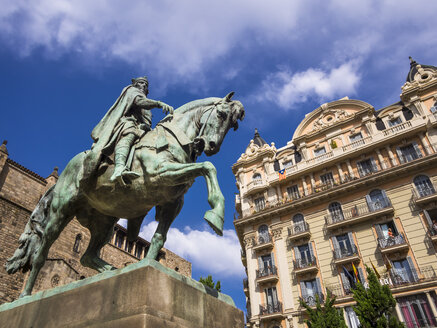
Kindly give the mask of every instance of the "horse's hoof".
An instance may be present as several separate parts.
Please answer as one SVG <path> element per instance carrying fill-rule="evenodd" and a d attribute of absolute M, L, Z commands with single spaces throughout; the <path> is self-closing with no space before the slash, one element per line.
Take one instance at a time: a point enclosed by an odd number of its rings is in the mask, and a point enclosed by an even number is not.
<path fill-rule="evenodd" d="M 215 232 L 217 234 L 220 236 L 223 236 L 223 230 L 224 218 L 217 215 L 214 211 L 210 210 L 209 210 L 205 213 L 204 218 L 206 221 Z"/>

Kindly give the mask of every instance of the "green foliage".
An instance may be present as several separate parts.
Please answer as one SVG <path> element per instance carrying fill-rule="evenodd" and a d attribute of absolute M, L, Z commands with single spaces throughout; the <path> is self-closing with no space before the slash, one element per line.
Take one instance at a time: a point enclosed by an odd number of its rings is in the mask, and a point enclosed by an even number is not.
<path fill-rule="evenodd" d="M 214 283 L 214 282 L 211 275 L 207 275 L 209 276 L 206 278 L 200 277 L 199 282 L 200 282 L 204 285 L 208 287 L 216 290 L 219 292 L 221 292 L 221 282 L 219 281 L 216 282 L 218 283 Z"/>
<path fill-rule="evenodd" d="M 331 149 L 333 149 L 337 148 L 337 144 L 335 140 L 332 140 L 330 144 L 331 145 Z"/>
<path fill-rule="evenodd" d="M 361 283 L 356 284 L 356 287 L 353 291 L 353 297 L 357 304 L 353 307 L 360 321 L 362 328 L 397 328 L 406 327 L 401 323 L 400 323 L 395 314 L 395 309 L 396 302 L 391 293 L 388 285 L 381 285 L 374 271 L 366 266 L 366 270 L 368 275 L 368 280 L 369 288 L 365 289 Z"/>
<path fill-rule="evenodd" d="M 347 328 L 341 309 L 334 308 L 335 298 L 328 289 L 326 300 L 323 306 L 320 302 L 319 295 L 316 295 L 316 307 L 312 308 L 301 299 L 300 302 L 301 306 L 307 310 L 309 317 L 309 319 L 305 321 L 309 328 Z"/>

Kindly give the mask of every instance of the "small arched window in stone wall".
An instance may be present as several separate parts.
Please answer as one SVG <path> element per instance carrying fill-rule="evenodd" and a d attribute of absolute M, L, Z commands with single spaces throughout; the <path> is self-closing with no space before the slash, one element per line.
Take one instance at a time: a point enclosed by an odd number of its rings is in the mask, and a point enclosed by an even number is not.
<path fill-rule="evenodd" d="M 54 287 L 58 286 L 60 281 L 60 276 L 57 274 L 56 274 L 52 276 L 51 281 L 51 286 Z"/>
<path fill-rule="evenodd" d="M 81 246 L 82 236 L 83 235 L 79 234 L 77 236 L 76 234 L 75 244 L 74 242 L 73 250 L 74 252 L 79 253 L 80 251 Z"/>

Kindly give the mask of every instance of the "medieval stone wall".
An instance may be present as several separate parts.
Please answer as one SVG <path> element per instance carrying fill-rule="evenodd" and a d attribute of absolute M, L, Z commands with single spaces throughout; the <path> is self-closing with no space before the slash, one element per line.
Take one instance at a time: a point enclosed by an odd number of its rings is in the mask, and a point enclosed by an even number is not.
<path fill-rule="evenodd" d="M 7 274 L 4 265 L 7 259 L 11 257 L 18 246 L 18 240 L 27 222 L 32 211 L 45 191 L 57 181 L 57 169 L 45 179 L 8 158 L 7 147 L 4 143 L 0 148 L 0 304 L 17 299 L 23 288 L 28 274 L 19 272 L 13 275 Z M 73 281 L 94 275 L 97 271 L 81 266 L 80 259 L 85 251 L 90 239 L 90 234 L 88 230 L 80 225 L 74 218 L 67 226 L 51 247 L 47 261 L 41 270 L 35 285 L 34 292 L 66 284 Z M 146 240 L 139 238 L 137 243 L 146 247 L 139 257 L 134 256 L 136 243 L 129 253 L 126 248 L 126 231 L 122 226 L 117 226 L 114 232 L 118 231 L 124 239 L 122 247 L 115 246 L 115 236 L 102 250 L 100 256 L 106 261 L 115 267 L 120 268 L 140 260 L 146 254 L 149 244 Z M 191 263 L 168 250 L 162 249 L 160 256 L 160 263 L 185 275 L 191 277 Z"/>

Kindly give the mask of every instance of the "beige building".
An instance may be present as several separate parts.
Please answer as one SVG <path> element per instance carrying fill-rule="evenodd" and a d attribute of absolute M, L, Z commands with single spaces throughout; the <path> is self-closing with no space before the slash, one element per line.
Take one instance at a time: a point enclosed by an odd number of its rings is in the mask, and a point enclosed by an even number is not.
<path fill-rule="evenodd" d="M 4 265 L 7 259 L 11 257 L 18 246 L 18 240 L 32 212 L 40 198 L 49 187 L 56 183 L 58 176 L 57 168 L 48 178 L 42 177 L 36 173 L 24 167 L 10 158 L 5 141 L 0 147 L 0 304 L 17 299 L 22 290 L 29 274 L 18 272 L 12 275 L 7 274 Z M 74 218 L 67 226 L 52 246 L 45 264 L 41 270 L 36 281 L 34 291 L 44 290 L 69 283 L 76 280 L 94 275 L 98 272 L 80 265 L 80 258 L 84 253 L 90 239 L 90 234 L 88 230 L 80 225 Z M 139 237 L 135 242 L 128 242 L 126 230 L 122 226 L 116 225 L 111 241 L 103 248 L 100 255 L 107 262 L 119 268 L 143 259 L 151 243 Z M 160 263 L 186 276 L 191 277 L 191 263 L 168 250 L 164 248 L 160 251 Z"/>
<path fill-rule="evenodd" d="M 357 318 L 351 307 L 354 303 L 350 292 L 357 279 L 366 282 L 365 265 L 374 264 L 381 275 L 381 282 L 389 285 L 397 301 L 396 314 L 409 327 L 436 327 L 437 308 L 436 304 L 437 274 L 437 67 L 421 65 L 412 60 L 406 82 L 401 88 L 400 101 L 377 111 L 367 102 L 345 98 L 322 105 L 307 115 L 296 129 L 291 140 L 284 147 L 276 148 L 274 143 L 268 145 L 256 131 L 254 138 L 233 167 L 239 190 L 236 200 L 237 217 L 234 222 L 242 247 L 242 260 L 248 276 L 244 281 L 244 290 L 247 297 L 248 326 L 261 328 L 302 327 L 306 312 L 299 306 L 299 297 L 313 305 L 316 293 L 324 300 L 327 288 L 337 296 L 336 306 L 344 309 L 344 316 L 349 327 L 358 327 Z"/>

